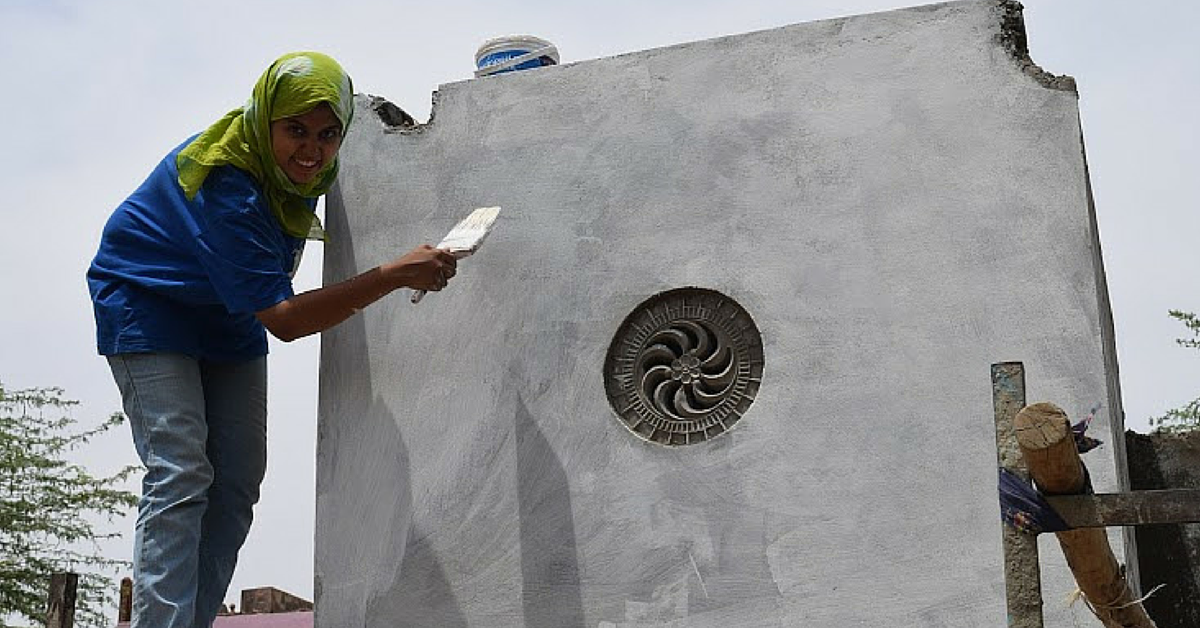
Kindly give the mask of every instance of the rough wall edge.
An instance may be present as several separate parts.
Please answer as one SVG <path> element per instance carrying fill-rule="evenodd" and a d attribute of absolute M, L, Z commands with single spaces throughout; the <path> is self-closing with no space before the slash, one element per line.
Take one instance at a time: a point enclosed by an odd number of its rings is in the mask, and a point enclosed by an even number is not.
<path fill-rule="evenodd" d="M 1119 491 L 1131 491 L 1132 486 L 1125 432 L 1125 419 L 1119 374 L 1119 363 L 1116 346 L 1115 329 L 1103 260 L 1102 249 L 1084 138 L 1081 119 L 1079 125 L 1081 158 L 1083 162 L 1089 226 L 1096 249 L 1093 258 L 1094 283 L 1097 293 L 1098 312 L 1101 325 L 1101 343 L 1106 373 L 1111 431 L 1109 435 L 1113 451 Z M 1124 527 L 1121 531 L 1124 548 L 1124 563 L 1129 583 L 1133 591 L 1140 595 L 1142 588 L 1136 532 L 1135 527 Z"/>
<path fill-rule="evenodd" d="M 368 94 L 360 94 L 356 96 L 356 101 L 363 106 L 371 110 L 382 125 L 385 133 L 396 133 L 407 134 L 423 132 L 435 122 L 438 103 L 438 91 L 433 91 L 432 96 L 432 105 L 428 122 L 422 124 L 417 122 L 411 115 L 384 97 Z"/>
<path fill-rule="evenodd" d="M 1023 6 L 1018 0 L 995 0 L 1000 27 L 996 40 L 1012 57 L 1021 71 L 1046 88 L 1077 93 L 1076 83 L 1073 77 L 1066 75 L 1055 75 L 1043 69 L 1031 59 L 1028 48 L 1028 40 L 1023 17 Z"/>
<path fill-rule="evenodd" d="M 1052 89 L 1077 93 L 1076 83 L 1073 77 L 1066 75 L 1055 75 L 1045 70 L 1032 60 L 1028 48 L 1028 40 L 1023 17 L 1023 5 L 1017 0 L 995 0 L 999 26 L 999 31 L 995 38 L 998 44 L 1010 54 L 1020 70 L 1043 86 Z M 435 89 L 430 98 L 432 103 L 429 120 L 425 123 L 419 123 L 408 113 L 384 97 L 368 94 L 358 94 L 365 106 L 374 112 L 382 124 L 386 133 L 412 134 L 422 132 L 434 124 L 437 112 L 439 91 Z M 718 41 L 785 28 L 820 22 L 838 23 L 863 16 L 845 16 L 737 34 L 614 55 L 607 58 L 621 58 L 644 53 L 683 47 L 708 41 Z M 953 3 L 938 3 L 911 7 L 896 10 L 934 10 Z M 440 87 L 467 82 L 471 79 L 449 83 Z"/>

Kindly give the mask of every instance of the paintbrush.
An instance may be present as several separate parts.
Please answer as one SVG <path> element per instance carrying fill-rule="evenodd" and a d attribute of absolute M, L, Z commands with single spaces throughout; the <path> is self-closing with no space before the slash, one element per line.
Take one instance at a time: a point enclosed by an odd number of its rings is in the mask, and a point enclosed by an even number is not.
<path fill-rule="evenodd" d="M 475 210 L 451 229 L 436 248 L 448 251 L 459 259 L 467 257 L 476 251 L 490 231 L 497 218 L 501 207 L 482 207 Z M 420 302 L 427 291 L 417 290 L 412 293 L 411 302 L 415 304 Z"/>

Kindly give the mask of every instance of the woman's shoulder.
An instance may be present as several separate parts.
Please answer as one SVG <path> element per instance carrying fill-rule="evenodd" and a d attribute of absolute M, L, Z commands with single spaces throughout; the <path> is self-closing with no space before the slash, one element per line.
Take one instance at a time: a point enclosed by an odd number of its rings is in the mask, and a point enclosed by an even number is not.
<path fill-rule="evenodd" d="M 212 168 L 205 180 L 202 189 L 209 194 L 216 193 L 244 195 L 261 195 L 262 187 L 251 174 L 233 165 L 220 165 Z"/>

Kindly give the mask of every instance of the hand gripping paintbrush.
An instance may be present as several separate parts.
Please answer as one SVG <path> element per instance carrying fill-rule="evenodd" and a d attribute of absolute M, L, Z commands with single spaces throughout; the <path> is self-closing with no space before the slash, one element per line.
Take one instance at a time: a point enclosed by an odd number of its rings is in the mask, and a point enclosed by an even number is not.
<path fill-rule="evenodd" d="M 442 240 L 436 247 L 449 252 L 459 259 L 470 256 L 477 250 L 495 222 L 500 211 L 501 207 L 483 207 L 475 210 L 456 225 Z M 426 290 L 415 290 L 410 298 L 413 304 L 419 303 L 425 294 Z"/>

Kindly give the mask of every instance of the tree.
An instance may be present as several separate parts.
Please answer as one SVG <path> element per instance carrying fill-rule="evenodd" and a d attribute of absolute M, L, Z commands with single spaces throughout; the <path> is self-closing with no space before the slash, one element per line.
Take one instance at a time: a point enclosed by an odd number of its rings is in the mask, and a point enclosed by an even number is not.
<path fill-rule="evenodd" d="M 66 454 L 88 443 L 92 438 L 124 422 L 121 413 L 115 413 L 106 421 L 92 429 L 79 429 L 69 410 L 78 403 L 64 398 L 62 389 L 47 388 L 7 391 L 0 384 L 0 626 L 6 626 L 6 618 L 24 617 L 39 626 L 44 621 L 50 574 L 69 571 L 80 574 L 75 618 L 79 626 L 106 626 L 105 609 L 115 608 L 112 582 L 102 574 L 127 566 L 125 562 L 102 557 L 99 541 L 121 536 L 117 533 L 104 533 L 97 530 L 93 522 L 105 519 L 110 523 L 136 505 L 137 496 L 118 487 L 139 468 L 131 465 L 107 477 L 94 477 L 86 469 L 65 459 Z"/>
<path fill-rule="evenodd" d="M 1156 427 L 1156 431 L 1163 432 L 1180 432 L 1200 429 L 1200 397 L 1183 406 L 1167 411 L 1165 415 L 1150 419 L 1150 424 Z M 1191 334 L 1192 338 L 1180 338 L 1176 340 L 1179 345 L 1190 348 L 1200 348 L 1200 320 L 1195 313 L 1172 310 L 1170 316 L 1180 321 L 1187 327 Z"/>

